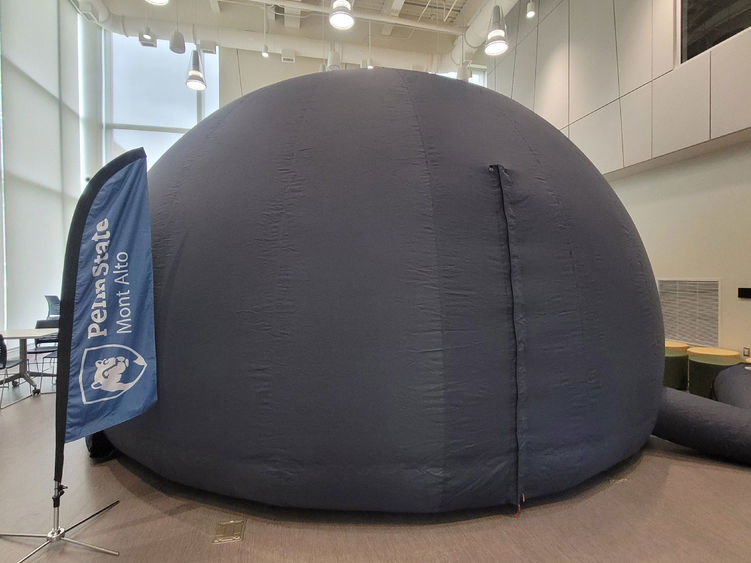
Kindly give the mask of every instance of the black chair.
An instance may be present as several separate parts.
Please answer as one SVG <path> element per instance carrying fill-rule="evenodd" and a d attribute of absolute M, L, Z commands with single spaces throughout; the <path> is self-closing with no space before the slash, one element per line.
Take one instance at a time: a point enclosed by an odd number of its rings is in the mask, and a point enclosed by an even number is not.
<path fill-rule="evenodd" d="M 20 359 L 8 360 L 8 352 L 4 337 L 0 334 L 0 370 L 2 370 L 2 376 L 0 379 L 3 380 L 9 376 L 9 369 L 17 366 L 21 363 Z M 10 384 L 4 381 L 0 386 L 0 408 L 2 408 L 2 401 L 5 388 Z"/>
<path fill-rule="evenodd" d="M 39 377 L 43 377 L 47 375 L 53 378 L 56 376 L 56 370 L 58 343 L 58 335 L 56 333 L 48 337 L 38 338 L 34 340 L 34 347 L 27 351 L 27 355 L 34 358 L 34 362 L 38 367 L 41 359 L 41 369 L 36 370 L 45 375 Z M 59 328 L 59 319 L 45 319 L 36 321 L 35 328 Z"/>
<path fill-rule="evenodd" d="M 47 319 L 59 319 L 60 313 L 60 300 L 58 296 L 52 295 L 45 295 L 48 307 Z"/>

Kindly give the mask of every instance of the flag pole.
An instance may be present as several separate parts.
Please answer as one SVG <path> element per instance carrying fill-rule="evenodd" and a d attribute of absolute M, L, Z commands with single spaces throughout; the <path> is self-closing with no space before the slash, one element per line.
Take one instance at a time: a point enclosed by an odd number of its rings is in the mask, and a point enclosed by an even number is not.
<path fill-rule="evenodd" d="M 58 349 L 56 403 L 56 428 L 55 451 L 52 528 L 47 534 L 33 533 L 0 533 L 0 537 L 38 538 L 46 540 L 17 562 L 25 561 L 51 544 L 61 541 L 100 553 L 117 556 L 119 552 L 70 538 L 65 535 L 87 521 L 106 512 L 118 504 L 117 500 L 66 529 L 60 526 L 60 500 L 67 487 L 62 484 L 70 369 L 70 361 L 72 342 L 75 298 L 81 240 L 89 212 L 101 188 L 115 174 L 128 165 L 145 156 L 143 149 L 135 149 L 124 154 L 112 161 L 95 175 L 87 186 L 78 202 L 71 225 L 66 248 L 61 296 L 60 322 L 58 338 Z"/>

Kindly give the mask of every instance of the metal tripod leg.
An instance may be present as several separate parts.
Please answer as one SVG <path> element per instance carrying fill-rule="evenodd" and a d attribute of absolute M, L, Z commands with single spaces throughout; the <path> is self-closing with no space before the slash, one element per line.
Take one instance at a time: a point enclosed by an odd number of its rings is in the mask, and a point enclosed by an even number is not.
<path fill-rule="evenodd" d="M 63 541 L 88 549 L 98 552 L 110 555 L 118 556 L 119 552 L 101 547 L 76 540 L 66 537 L 66 534 L 78 526 L 95 517 L 102 514 L 118 504 L 118 500 L 76 523 L 68 529 L 60 527 L 59 522 L 59 506 L 53 507 L 53 529 L 47 534 L 13 533 L 0 533 L 0 537 L 17 537 L 40 538 L 46 538 L 45 542 L 17 562 L 19 563 L 25 561 L 49 545 L 58 541 Z M 55 487 L 61 487 L 57 482 Z"/>
<path fill-rule="evenodd" d="M 42 544 L 24 557 L 17 562 L 17 563 L 21 563 L 25 561 L 31 557 L 51 543 L 48 539 L 47 541 Z"/>
<path fill-rule="evenodd" d="M 90 544 L 65 537 L 62 537 L 62 540 L 91 550 L 111 555 L 118 556 L 119 552 Z"/>

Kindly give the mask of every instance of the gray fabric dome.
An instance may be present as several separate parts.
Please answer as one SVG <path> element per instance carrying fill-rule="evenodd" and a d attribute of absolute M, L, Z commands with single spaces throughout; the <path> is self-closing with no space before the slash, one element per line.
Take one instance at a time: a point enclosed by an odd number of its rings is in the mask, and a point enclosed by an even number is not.
<path fill-rule="evenodd" d="M 171 148 L 149 173 L 153 238 L 159 402 L 149 412 L 106 433 L 120 450 L 167 478 L 207 490 L 277 505 L 339 509 L 428 512 L 514 503 L 569 488 L 639 451 L 653 428 L 659 403 L 663 363 L 662 322 L 653 273 L 632 221 L 607 183 L 578 149 L 548 123 L 510 99 L 480 87 L 428 74 L 391 70 L 361 70 L 308 75 L 248 94 L 204 120 Z"/>

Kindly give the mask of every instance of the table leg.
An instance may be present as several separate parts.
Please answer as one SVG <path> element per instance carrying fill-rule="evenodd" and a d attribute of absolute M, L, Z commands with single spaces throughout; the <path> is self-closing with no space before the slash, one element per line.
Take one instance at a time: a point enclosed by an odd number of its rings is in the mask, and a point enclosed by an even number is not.
<path fill-rule="evenodd" d="M 19 356 L 21 362 L 19 368 L 19 375 L 31 385 L 33 389 L 33 394 L 38 395 L 41 391 L 30 376 L 28 367 L 27 344 L 26 339 L 22 338 L 19 341 Z"/>

